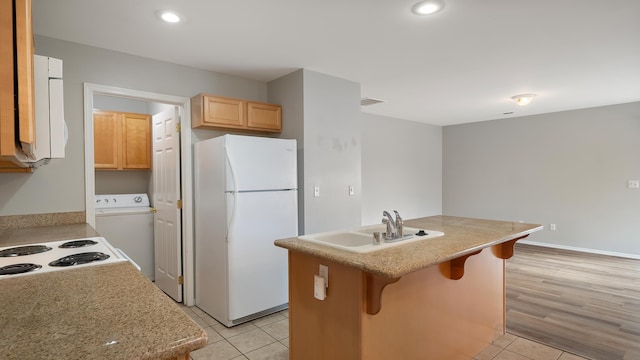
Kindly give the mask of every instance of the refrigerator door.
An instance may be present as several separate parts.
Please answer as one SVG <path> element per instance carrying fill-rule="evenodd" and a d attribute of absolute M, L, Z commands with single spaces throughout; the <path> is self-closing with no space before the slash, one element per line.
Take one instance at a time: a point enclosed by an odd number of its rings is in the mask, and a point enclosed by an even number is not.
<path fill-rule="evenodd" d="M 226 193 L 229 217 L 230 215 L 227 241 L 228 263 L 228 316 L 231 321 L 288 303 L 288 262 L 287 251 L 274 245 L 274 240 L 297 236 L 297 190 L 284 191 L 253 192 L 243 193 Z"/>
<path fill-rule="evenodd" d="M 227 169 L 226 174 L 225 191 L 246 191 L 269 190 L 297 189 L 297 151 L 296 140 L 232 135 L 225 135 L 226 165 Z"/>

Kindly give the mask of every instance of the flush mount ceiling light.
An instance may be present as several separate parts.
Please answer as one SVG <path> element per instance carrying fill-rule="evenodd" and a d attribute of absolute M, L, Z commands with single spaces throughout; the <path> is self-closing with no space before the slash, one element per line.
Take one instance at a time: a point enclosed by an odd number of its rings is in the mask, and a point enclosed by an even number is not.
<path fill-rule="evenodd" d="M 536 95 L 537 94 L 519 94 L 521 95 L 516 95 L 511 97 L 516 104 L 520 106 L 525 106 L 529 104 L 533 99 Z"/>
<path fill-rule="evenodd" d="M 417 15 L 428 15 L 436 13 L 442 10 L 445 5 L 444 1 L 440 0 L 426 0 L 416 3 L 412 8 L 412 12 Z"/>
<path fill-rule="evenodd" d="M 155 12 L 155 14 L 158 18 L 166 22 L 171 23 L 177 23 L 182 21 L 183 17 L 179 14 L 177 12 L 164 10 L 159 10 Z"/>

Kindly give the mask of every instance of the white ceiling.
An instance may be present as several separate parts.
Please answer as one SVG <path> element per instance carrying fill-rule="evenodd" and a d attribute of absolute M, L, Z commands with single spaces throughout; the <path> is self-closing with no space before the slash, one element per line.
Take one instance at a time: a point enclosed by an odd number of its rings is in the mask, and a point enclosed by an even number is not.
<path fill-rule="evenodd" d="M 409 11 L 415 0 L 126 0 L 33 0 L 34 33 L 45 36 L 266 82 L 302 68 L 360 83 L 362 96 L 383 99 L 384 103 L 361 108 L 363 112 L 439 125 L 455 124 L 630 102 L 640 101 L 640 0 L 447 0 L 444 11 L 428 17 L 417 17 Z M 175 10 L 186 16 L 187 22 L 175 25 L 160 22 L 153 13 L 161 8 Z M 530 106 L 520 108 L 509 99 L 512 95 L 534 92 L 538 95 Z"/>

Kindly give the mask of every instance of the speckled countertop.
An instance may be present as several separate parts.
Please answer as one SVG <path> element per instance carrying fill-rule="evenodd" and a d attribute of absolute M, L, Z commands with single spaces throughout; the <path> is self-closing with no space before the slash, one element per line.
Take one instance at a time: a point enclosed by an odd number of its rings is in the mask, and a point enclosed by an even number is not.
<path fill-rule="evenodd" d="M 501 221 L 445 216 L 434 216 L 403 221 L 405 226 L 427 230 L 433 230 L 445 232 L 444 236 L 409 243 L 368 253 L 356 253 L 325 246 L 296 238 L 291 238 L 274 241 L 276 245 L 293 251 L 297 251 L 355 268 L 377 275 L 390 278 L 398 278 L 410 273 L 501 243 L 526 236 L 543 228 L 541 225 Z"/>
<path fill-rule="evenodd" d="M 54 226 L 48 226 L 17 229 L 0 230 L 0 247 L 15 245 L 27 244 L 50 241 L 54 241 L 87 237 L 92 237 L 101 236 L 89 225 L 85 223 L 83 224 L 78 224 Z"/>
<path fill-rule="evenodd" d="M 170 359 L 205 346 L 207 341 L 207 333 L 192 320 L 168 297 L 129 263 L 123 262 L 4 279 L 0 279 L 0 359 Z M 0 246 L 99 236 L 89 225 L 81 224 L 0 231 Z"/>

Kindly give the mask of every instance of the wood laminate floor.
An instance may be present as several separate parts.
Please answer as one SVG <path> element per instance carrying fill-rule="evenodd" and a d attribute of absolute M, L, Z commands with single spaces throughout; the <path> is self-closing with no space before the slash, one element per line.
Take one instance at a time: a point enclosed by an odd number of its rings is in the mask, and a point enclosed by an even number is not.
<path fill-rule="evenodd" d="M 640 360 L 640 260 L 630 259 L 518 244 L 513 258 L 506 261 L 507 313 L 507 332 L 591 359 L 602 360 Z"/>

